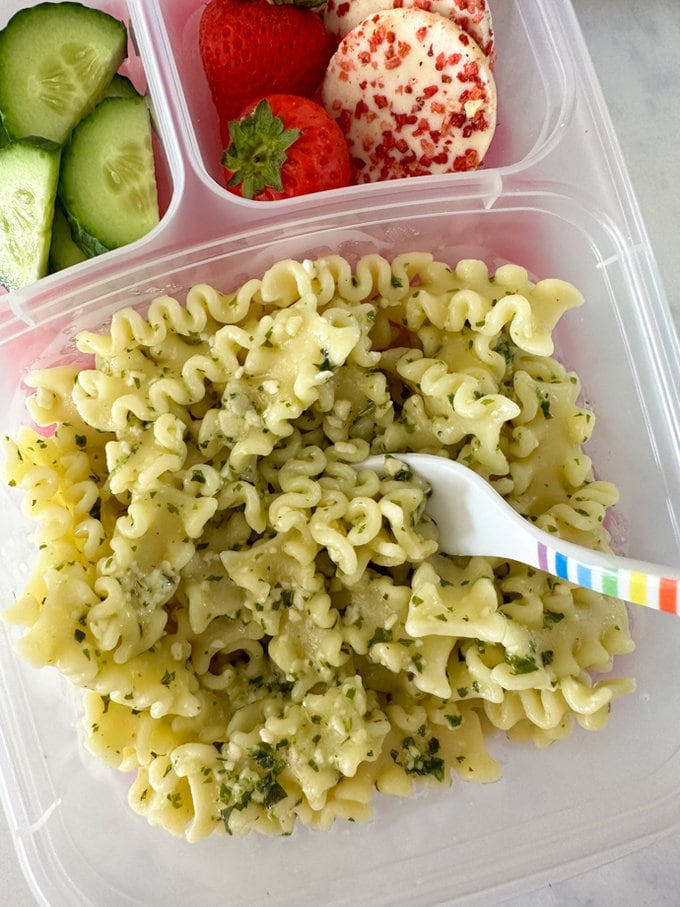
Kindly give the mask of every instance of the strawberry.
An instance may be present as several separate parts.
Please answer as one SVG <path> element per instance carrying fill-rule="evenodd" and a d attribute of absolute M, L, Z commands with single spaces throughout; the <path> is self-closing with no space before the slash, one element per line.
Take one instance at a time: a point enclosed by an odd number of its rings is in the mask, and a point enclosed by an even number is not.
<path fill-rule="evenodd" d="M 320 16 L 309 7 L 318 4 L 319 0 L 289 0 L 280 6 L 263 0 L 209 0 L 201 15 L 199 30 L 199 51 L 214 103 L 217 109 L 224 134 L 225 124 L 238 116 L 246 104 L 269 93 L 287 93 L 311 97 L 320 83 L 335 45 Z"/>
<path fill-rule="evenodd" d="M 319 104 L 307 98 L 289 94 L 269 94 L 257 102 L 248 105 L 240 117 L 229 124 L 229 142 L 221 158 L 226 172 L 228 189 L 235 194 L 258 201 L 268 201 L 348 186 L 350 178 L 349 152 L 341 129 Z"/>
<path fill-rule="evenodd" d="M 234 193 L 250 199 L 266 201 L 302 195 L 348 185 L 350 178 L 349 152 L 340 128 L 319 104 L 307 98 L 288 94 L 271 94 L 247 106 L 241 117 L 229 123 L 229 143 L 222 156 L 227 178 L 227 188 Z"/>

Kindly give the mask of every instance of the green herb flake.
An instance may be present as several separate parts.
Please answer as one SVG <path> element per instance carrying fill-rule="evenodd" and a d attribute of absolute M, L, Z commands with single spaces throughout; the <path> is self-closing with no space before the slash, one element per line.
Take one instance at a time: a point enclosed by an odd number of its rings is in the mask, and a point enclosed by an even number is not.
<path fill-rule="evenodd" d="M 538 666 L 533 655 L 520 656 L 506 651 L 505 656 L 505 662 L 511 667 L 514 674 L 518 675 L 531 673 L 538 670 Z"/>
<path fill-rule="evenodd" d="M 382 627 L 377 627 L 368 643 L 368 647 L 381 643 L 387 643 L 392 641 L 393 637 L 392 631 Z"/>
<path fill-rule="evenodd" d="M 266 769 L 270 769 L 274 767 L 276 761 L 273 747 L 269 744 L 264 742 L 255 747 L 251 752 L 251 756 L 258 765 Z"/>
<path fill-rule="evenodd" d="M 259 781 L 256 786 L 257 791 L 262 795 L 262 802 L 266 809 L 270 809 L 281 800 L 286 798 L 287 794 L 285 790 L 277 780 L 275 774 L 271 772 Z"/>
<path fill-rule="evenodd" d="M 543 627 L 546 629 L 552 629 L 553 626 L 564 619 L 564 613 L 546 610 L 543 615 Z"/>
<path fill-rule="evenodd" d="M 326 349 L 322 349 L 321 352 L 323 358 L 321 363 L 316 363 L 317 369 L 321 372 L 332 371 L 334 367 L 329 357 L 329 353 Z"/>
<path fill-rule="evenodd" d="M 538 387 L 536 391 L 538 397 L 541 410 L 545 419 L 548 420 L 552 418 L 551 407 L 550 401 L 548 397 L 544 397 L 541 393 Z"/>

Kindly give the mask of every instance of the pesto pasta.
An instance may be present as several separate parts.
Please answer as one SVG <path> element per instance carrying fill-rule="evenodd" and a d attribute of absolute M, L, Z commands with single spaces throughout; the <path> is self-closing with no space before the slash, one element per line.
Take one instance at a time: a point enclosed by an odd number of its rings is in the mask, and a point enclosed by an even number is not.
<path fill-rule="evenodd" d="M 564 313 L 584 301 L 574 286 L 555 278 L 532 282 L 523 267 L 504 264 L 491 275 L 481 261 L 463 260 L 453 269 L 423 251 L 393 258 L 367 254 L 354 265 L 336 255 L 313 261 L 283 260 L 232 293 L 196 284 L 181 302 L 166 295 L 153 300 L 145 316 L 129 307 L 116 313 L 106 333 L 80 333 L 76 346 L 91 357 L 91 368 L 59 366 L 31 373 L 28 406 L 33 425 L 4 440 L 7 480 L 23 491 L 25 511 L 36 523 L 37 559 L 31 580 L 5 616 L 23 627 L 18 649 L 36 666 L 51 665 L 84 690 L 84 730 L 89 748 L 113 767 L 134 774 L 128 801 L 145 819 L 193 842 L 215 833 L 291 833 L 297 822 L 324 829 L 339 819 L 368 819 L 375 791 L 407 797 L 417 782 L 447 787 L 453 777 L 488 782 L 501 775 L 488 742 L 498 732 L 542 746 L 567 735 L 575 724 L 597 730 L 606 723 L 613 699 L 632 690 L 632 680 L 610 676 L 615 655 L 632 651 L 625 604 L 505 559 L 445 556 L 438 551 L 436 526 L 426 516 L 428 485 L 399 462 L 399 451 L 421 451 L 459 460 L 480 473 L 528 520 L 571 541 L 606 550 L 605 515 L 618 498 L 612 484 L 596 479 L 584 447 L 594 426 L 593 414 L 581 405 L 579 380 L 554 358 L 552 331 Z M 384 477 L 359 466 L 370 454 L 389 454 Z"/>

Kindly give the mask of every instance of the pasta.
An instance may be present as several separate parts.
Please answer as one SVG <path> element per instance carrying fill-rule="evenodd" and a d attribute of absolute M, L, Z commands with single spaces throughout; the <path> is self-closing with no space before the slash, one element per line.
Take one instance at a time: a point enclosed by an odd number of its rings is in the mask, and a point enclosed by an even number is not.
<path fill-rule="evenodd" d="M 567 539 L 601 549 L 609 545 L 604 516 L 617 498 L 613 485 L 595 478 L 585 447 L 595 419 L 580 404 L 580 381 L 554 358 L 552 331 L 563 314 L 583 301 L 576 288 L 556 278 L 532 282 L 521 266 L 505 265 L 490 274 L 482 261 L 462 260 L 454 269 L 421 251 L 387 260 L 371 253 L 352 265 L 338 255 L 311 261 L 283 260 L 232 293 L 196 284 L 182 303 L 165 295 L 153 300 L 145 317 L 129 307 L 115 314 L 107 333 L 80 333 L 76 346 L 91 357 L 90 369 L 60 366 L 31 373 L 29 411 L 34 424 L 4 440 L 7 480 L 23 491 L 26 511 L 36 522 L 37 561 L 29 584 L 5 616 L 24 627 L 18 648 L 36 666 L 51 665 L 84 690 L 84 727 L 89 748 L 116 769 L 134 773 L 129 804 L 151 823 L 194 841 L 215 833 L 291 834 L 297 822 L 318 828 L 370 817 L 374 791 L 406 797 L 418 782 L 446 787 L 453 776 L 487 782 L 501 775 L 488 741 L 496 731 L 543 746 L 568 734 L 575 723 L 592 730 L 605 726 L 613 700 L 634 688 L 631 679 L 610 677 L 615 656 L 632 650 L 624 604 L 504 559 L 446 556 L 438 551 L 437 530 L 426 514 L 428 486 L 399 462 L 399 451 L 422 451 L 459 460 L 483 475 L 526 519 Z M 383 478 L 359 464 L 374 453 L 388 454 Z"/>

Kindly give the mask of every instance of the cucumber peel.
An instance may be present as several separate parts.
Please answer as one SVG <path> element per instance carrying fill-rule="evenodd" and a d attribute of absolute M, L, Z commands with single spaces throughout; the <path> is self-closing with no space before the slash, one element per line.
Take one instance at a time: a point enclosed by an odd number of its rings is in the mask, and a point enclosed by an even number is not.
<path fill-rule="evenodd" d="M 62 145 L 78 121 L 92 109 L 126 56 L 127 50 L 127 30 L 124 23 L 103 12 L 86 7 L 77 2 L 39 3 L 17 12 L 0 33 L 0 113 L 6 131 L 12 139 L 37 139 Z"/>
<path fill-rule="evenodd" d="M 79 263 L 87 259 L 86 255 L 75 242 L 72 236 L 67 218 L 57 198 L 55 206 L 49 255 L 49 262 L 50 270 L 55 272 Z"/>
<path fill-rule="evenodd" d="M 58 181 L 60 158 L 60 151 L 51 151 L 29 143 L 15 142 L 0 148 L 0 284 L 10 291 L 27 285 L 47 274 L 55 199 Z"/>

